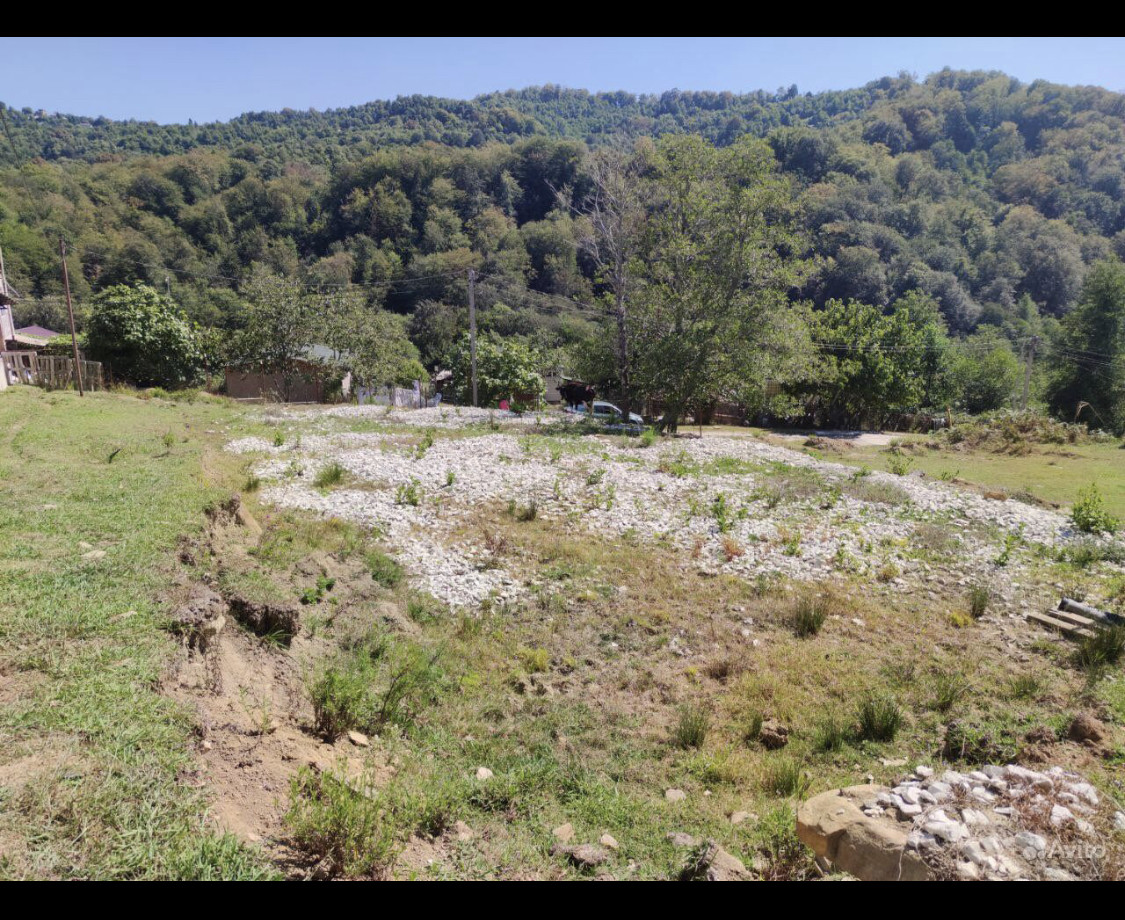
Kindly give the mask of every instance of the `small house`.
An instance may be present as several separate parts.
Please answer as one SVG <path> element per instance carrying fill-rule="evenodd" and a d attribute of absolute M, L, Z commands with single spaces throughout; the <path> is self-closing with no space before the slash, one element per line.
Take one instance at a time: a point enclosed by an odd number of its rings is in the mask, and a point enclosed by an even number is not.
<path fill-rule="evenodd" d="M 323 403 L 339 389 L 341 373 L 338 364 L 340 353 L 324 345 L 313 345 L 306 349 L 303 357 L 291 360 L 286 368 L 265 369 L 252 364 L 233 364 L 226 367 L 224 372 L 226 395 L 238 400 L 298 403 Z"/>

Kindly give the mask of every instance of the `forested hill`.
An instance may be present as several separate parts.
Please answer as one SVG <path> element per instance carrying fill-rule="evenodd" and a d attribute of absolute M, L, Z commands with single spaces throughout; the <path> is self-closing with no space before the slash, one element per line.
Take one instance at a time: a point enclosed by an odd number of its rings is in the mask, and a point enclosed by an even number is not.
<path fill-rule="evenodd" d="M 799 126 L 821 129 L 855 122 L 865 141 L 886 143 L 893 153 L 925 150 L 948 138 L 962 154 L 995 145 L 988 135 L 1010 121 L 1033 148 L 1044 131 L 1070 127 L 1081 114 L 1120 118 L 1125 112 L 1121 95 L 1093 87 L 1065 87 L 1040 81 L 1027 85 L 998 72 L 965 73 L 946 70 L 919 84 L 909 77 L 885 78 L 854 90 L 801 94 L 795 85 L 775 93 L 689 92 L 671 90 L 658 95 L 636 95 L 625 92 L 594 93 L 550 85 L 484 95 L 467 101 L 417 95 L 334 110 L 247 113 L 228 122 L 174 125 L 47 113 L 30 109 L 7 110 L 12 138 L 18 156 L 93 160 L 108 154 L 172 155 L 207 146 L 233 150 L 242 145 L 254 145 L 256 155 L 281 162 L 295 159 L 327 163 L 360 158 L 383 146 L 430 142 L 453 147 L 477 147 L 494 142 L 510 143 L 536 135 L 571 138 L 593 146 L 625 136 L 655 136 L 675 132 L 699 133 L 718 145 L 747 133 L 762 136 L 777 128 Z"/>
<path fill-rule="evenodd" d="M 106 154 L 137 153 L 166 156 L 202 147 L 234 148 L 251 143 L 265 159 L 305 159 L 324 163 L 356 159 L 387 145 L 431 142 L 454 147 L 476 147 L 493 142 L 511 143 L 535 135 L 572 138 L 593 145 L 624 136 L 654 136 L 674 132 L 699 133 L 718 144 L 748 132 L 761 135 L 777 127 L 802 124 L 817 127 L 859 117 L 881 99 L 897 97 L 911 82 L 887 79 L 858 90 L 802 95 L 795 88 L 777 93 L 685 92 L 673 90 L 657 95 L 635 95 L 625 92 L 599 93 L 549 86 L 488 94 L 469 101 L 413 96 L 326 111 L 294 111 L 248 113 L 225 123 L 170 125 L 30 111 L 8 111 L 20 155 L 93 160 Z"/>
<path fill-rule="evenodd" d="M 413 96 L 333 111 L 247 114 L 227 123 L 170 126 L 7 110 L 0 146 L 0 239 L 11 280 L 25 293 L 24 320 L 50 322 L 51 297 L 59 293 L 58 236 L 68 238 L 79 302 L 110 283 L 145 281 L 167 289 L 202 324 L 235 327 L 239 322 L 240 285 L 256 263 L 317 286 L 359 284 L 403 314 L 460 302 L 464 269 L 472 265 L 512 289 L 588 302 L 597 294 L 593 268 L 582 254 L 572 213 L 557 193 L 581 198 L 585 151 L 610 141 L 695 131 L 721 147 L 746 133 L 766 138 L 792 184 L 818 265 L 797 295 L 817 305 L 842 297 L 884 307 L 911 289 L 934 297 L 953 331 L 964 334 L 985 321 L 1014 334 L 1031 314 L 1063 315 L 1075 302 L 1090 264 L 1125 249 L 1125 96 L 1098 89 L 1020 82 L 1001 73 L 944 71 L 919 81 L 890 77 L 854 90 L 816 94 L 671 92 L 649 97 L 543 87 L 456 101 Z M 508 322 L 512 333 L 536 334 L 538 320 L 518 316 Z M 555 328 L 558 345 L 571 333 Z"/>

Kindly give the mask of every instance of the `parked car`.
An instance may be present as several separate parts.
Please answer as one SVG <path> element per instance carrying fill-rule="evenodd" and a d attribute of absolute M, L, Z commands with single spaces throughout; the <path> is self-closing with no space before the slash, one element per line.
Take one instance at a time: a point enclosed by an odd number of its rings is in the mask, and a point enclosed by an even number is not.
<path fill-rule="evenodd" d="M 621 423 L 625 421 L 624 415 L 621 409 L 613 404 L 605 401 L 595 400 L 592 405 L 592 417 L 597 420 L 609 423 Z M 585 415 L 587 411 L 586 404 L 580 404 L 572 408 L 565 410 L 575 414 Z M 640 415 L 630 412 L 628 418 L 629 423 L 643 426 L 643 420 Z"/>

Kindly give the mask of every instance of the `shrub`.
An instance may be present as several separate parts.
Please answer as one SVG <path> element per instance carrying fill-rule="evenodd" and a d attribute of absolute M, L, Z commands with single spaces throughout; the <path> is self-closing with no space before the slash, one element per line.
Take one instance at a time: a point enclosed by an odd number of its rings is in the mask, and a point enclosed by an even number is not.
<path fill-rule="evenodd" d="M 1103 498 L 1096 485 L 1092 483 L 1080 490 L 1071 512 L 1071 519 L 1077 529 L 1086 533 L 1115 533 L 1120 526 L 1118 520 L 1106 511 Z"/>
<path fill-rule="evenodd" d="M 651 427 L 646 427 L 642 432 L 638 440 L 638 446 L 642 448 L 647 448 L 655 444 L 659 436 L 656 430 Z"/>
<path fill-rule="evenodd" d="M 762 879 L 771 881 L 800 880 L 816 877 L 817 871 L 812 851 L 799 840 L 796 831 L 797 824 L 792 809 L 786 804 L 765 813 L 753 831 L 757 847 L 761 855 L 755 862 L 756 867 L 761 864 L 760 872 Z"/>
<path fill-rule="evenodd" d="M 894 483 L 863 477 L 851 479 L 844 487 L 847 494 L 858 500 L 870 503 L 884 504 L 896 506 L 910 503 L 909 494 L 901 487 Z"/>
<path fill-rule="evenodd" d="M 742 733 L 743 741 L 748 744 L 752 744 L 758 742 L 764 720 L 764 714 L 759 711 L 753 711 L 748 714 Z"/>
<path fill-rule="evenodd" d="M 805 637 L 817 634 L 828 616 L 830 608 L 830 600 L 822 594 L 807 593 L 797 597 L 791 617 L 791 625 L 798 637 Z"/>
<path fill-rule="evenodd" d="M 811 784 L 811 779 L 805 773 L 802 765 L 799 761 L 788 758 L 780 758 L 768 764 L 765 769 L 762 780 L 763 788 L 769 793 L 783 797 L 800 797 L 806 794 Z"/>
<path fill-rule="evenodd" d="M 372 723 L 374 705 L 371 690 L 376 676 L 372 665 L 365 655 L 347 656 L 323 666 L 310 682 L 309 691 L 313 706 L 316 730 L 329 738 L 334 738 L 351 729 L 364 729 Z"/>
<path fill-rule="evenodd" d="M 729 535 L 723 535 L 721 542 L 722 550 L 727 562 L 732 562 L 745 554 L 745 550 L 741 544 Z"/>
<path fill-rule="evenodd" d="M 962 698 L 966 695 L 970 688 L 968 680 L 961 673 L 944 671 L 937 674 L 934 681 L 934 708 L 941 712 L 947 712 Z"/>
<path fill-rule="evenodd" d="M 702 706 L 689 704 L 680 708 L 675 726 L 673 728 L 672 738 L 674 745 L 682 749 L 696 749 L 701 747 L 705 741 L 709 728 L 709 714 Z"/>
<path fill-rule="evenodd" d="M 1012 679 L 1008 689 L 1011 696 L 1016 699 L 1032 700 L 1041 696 L 1044 690 L 1044 683 L 1037 675 L 1023 674 Z"/>
<path fill-rule="evenodd" d="M 835 714 L 830 714 L 819 723 L 814 734 L 813 744 L 816 751 L 824 753 L 834 752 L 843 748 L 847 738 L 847 729 L 844 721 Z"/>
<path fill-rule="evenodd" d="M 344 478 L 346 471 L 338 462 L 333 461 L 321 469 L 314 478 L 314 486 L 318 488 L 327 488 L 331 486 L 339 484 Z"/>
<path fill-rule="evenodd" d="M 434 431 L 428 428 L 424 433 L 419 443 L 415 449 L 415 459 L 422 459 L 430 448 L 433 446 L 435 439 Z"/>
<path fill-rule="evenodd" d="M 373 873 L 388 867 L 394 858 L 394 839 L 387 820 L 377 802 L 355 789 L 340 772 L 315 773 L 307 767 L 302 767 L 292 781 L 290 791 L 290 804 L 284 820 L 295 844 L 315 861 L 326 861 L 331 875 L 360 875 Z"/>
<path fill-rule="evenodd" d="M 527 648 L 520 648 L 517 653 L 520 662 L 526 671 L 530 674 L 548 671 L 550 662 L 550 657 L 549 653 L 546 649 L 540 648 L 531 649 Z"/>
<path fill-rule="evenodd" d="M 538 510 L 537 501 L 533 498 L 523 505 L 519 504 L 515 499 L 509 499 L 507 510 L 510 516 L 517 521 L 526 523 L 533 521 L 537 518 Z"/>
<path fill-rule="evenodd" d="M 912 463 L 911 459 L 907 456 L 896 453 L 892 453 L 888 458 L 888 468 L 891 473 L 898 476 L 904 476 L 909 473 Z"/>
<path fill-rule="evenodd" d="M 404 571 L 401 565 L 389 556 L 379 550 L 371 550 L 366 557 L 367 566 L 374 580 L 385 588 L 394 588 L 401 582 L 404 576 Z"/>
<path fill-rule="evenodd" d="M 1083 670 L 1095 672 L 1118 663 L 1125 654 L 1125 627 L 1116 625 L 1092 629 L 1092 634 L 1081 638 L 1075 653 L 1075 661 Z"/>
<path fill-rule="evenodd" d="M 903 717 L 902 711 L 897 701 L 893 696 L 872 694 L 865 698 L 858 707 L 857 716 L 860 739 L 885 742 L 893 740 L 901 725 Z"/>
<path fill-rule="evenodd" d="M 969 609 L 969 613 L 973 619 L 979 619 L 983 616 L 987 609 L 992 597 L 992 592 L 986 585 L 977 584 L 970 587 L 968 595 Z"/>
<path fill-rule="evenodd" d="M 87 348 L 91 359 L 107 362 L 114 376 L 139 387 L 160 387 L 179 388 L 199 382 L 202 377 L 202 354 L 196 334 L 173 302 L 153 288 L 145 285 L 130 286 L 119 284 L 103 289 L 91 299 L 91 308 L 86 328 Z"/>
<path fill-rule="evenodd" d="M 397 488 L 395 495 L 395 503 L 399 505 L 406 505 L 417 507 L 421 501 L 421 492 L 420 485 L 417 479 L 413 478 L 407 483 L 400 484 Z"/>
<path fill-rule="evenodd" d="M 1060 550 L 1058 556 L 1059 560 L 1070 564 L 1079 569 L 1084 569 L 1095 563 L 1106 561 L 1120 564 L 1125 561 L 1125 556 L 1120 547 L 1112 544 L 1104 544 L 1091 537 L 1084 537 L 1071 542 Z"/>

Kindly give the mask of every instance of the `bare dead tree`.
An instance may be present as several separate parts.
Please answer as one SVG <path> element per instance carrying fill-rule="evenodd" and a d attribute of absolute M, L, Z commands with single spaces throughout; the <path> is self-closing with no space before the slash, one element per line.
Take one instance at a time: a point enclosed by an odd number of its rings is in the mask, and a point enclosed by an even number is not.
<path fill-rule="evenodd" d="M 599 278 L 609 289 L 613 300 L 617 337 L 615 350 L 616 366 L 620 390 L 619 406 L 626 417 L 632 409 L 631 362 L 629 319 L 629 303 L 634 287 L 634 262 L 638 249 L 645 216 L 640 177 L 641 161 L 637 155 L 621 149 L 605 148 L 590 154 L 586 168 L 591 190 L 572 210 L 581 218 L 582 233 L 578 242 L 597 267 Z"/>

